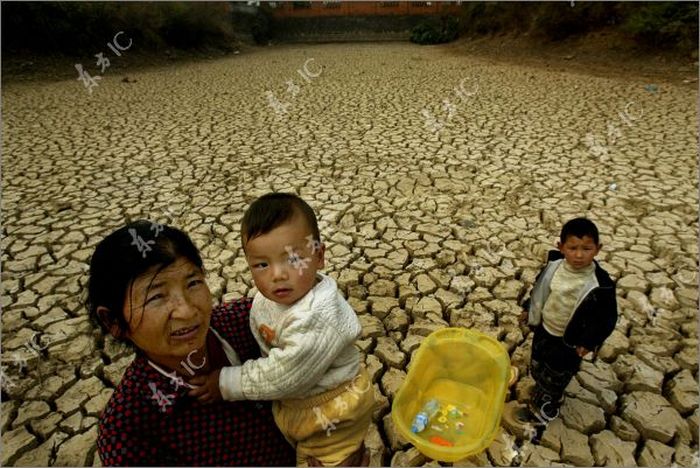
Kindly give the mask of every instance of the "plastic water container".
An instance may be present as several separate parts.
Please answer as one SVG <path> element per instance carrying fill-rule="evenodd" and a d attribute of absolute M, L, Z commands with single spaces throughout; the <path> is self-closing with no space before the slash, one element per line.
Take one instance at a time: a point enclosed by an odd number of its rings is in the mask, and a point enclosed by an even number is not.
<path fill-rule="evenodd" d="M 432 333 L 422 342 L 411 363 L 407 377 L 397 393 L 392 404 L 392 418 L 399 432 L 427 457 L 444 462 L 453 462 L 480 452 L 488 447 L 498 432 L 510 375 L 510 362 L 508 354 L 498 341 L 480 332 L 462 328 L 445 328 Z M 434 399 L 440 403 L 440 410 L 430 421 L 424 430 L 418 433 L 411 432 L 412 424 L 427 402 Z"/>

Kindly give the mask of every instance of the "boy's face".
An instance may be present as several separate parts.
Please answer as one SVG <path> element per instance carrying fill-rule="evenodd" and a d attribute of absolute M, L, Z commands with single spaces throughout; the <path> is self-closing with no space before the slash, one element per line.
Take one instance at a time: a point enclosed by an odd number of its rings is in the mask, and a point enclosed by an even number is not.
<path fill-rule="evenodd" d="M 564 243 L 558 242 L 557 247 L 564 256 L 568 264 L 575 269 L 580 269 L 585 268 L 592 264 L 594 258 L 600 250 L 602 244 L 596 245 L 592 237 L 588 236 L 581 238 L 572 235 L 568 235 Z"/>
<path fill-rule="evenodd" d="M 250 268 L 256 287 L 267 298 L 279 304 L 290 305 L 299 300 L 311 290 L 316 283 L 316 272 L 324 267 L 324 258 L 325 246 L 310 241 L 311 231 L 303 216 L 297 215 L 287 222 L 264 234 L 247 241 L 245 245 L 246 259 Z"/>

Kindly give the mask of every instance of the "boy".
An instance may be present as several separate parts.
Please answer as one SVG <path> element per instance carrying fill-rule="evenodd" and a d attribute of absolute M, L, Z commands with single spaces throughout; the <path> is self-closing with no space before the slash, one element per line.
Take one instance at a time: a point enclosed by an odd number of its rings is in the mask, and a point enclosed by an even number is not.
<path fill-rule="evenodd" d="M 316 218 L 310 206 L 295 194 L 269 193 L 254 201 L 243 216 L 241 231 L 242 245 L 258 292 L 253 300 L 250 315 L 250 326 L 262 352 L 262 358 L 248 361 L 237 367 L 225 367 L 192 382 L 203 386 L 189 393 L 203 401 L 222 398 L 229 401 L 245 399 L 274 400 L 273 413 L 278 427 L 296 449 L 298 466 L 350 466 L 368 462 L 363 443 L 374 408 L 374 392 L 366 370 L 360 364 L 360 352 L 354 345 L 361 332 L 361 326 L 354 311 L 341 295 L 334 280 L 318 272 L 324 265 L 325 246 L 321 242 Z"/>
<path fill-rule="evenodd" d="M 617 310 L 615 286 L 609 275 L 594 259 L 602 247 L 597 228 L 593 222 L 585 218 L 576 218 L 567 222 L 562 228 L 557 250 L 549 251 L 547 264 L 538 275 L 529 298 L 523 304 L 524 311 L 521 317 L 534 331 L 532 346 L 530 369 L 536 384 L 529 403 L 530 416 L 541 415 L 548 421 L 558 416 L 565 389 L 579 368 L 582 358 L 590 352 L 595 352 L 612 332 L 617 320 Z"/>

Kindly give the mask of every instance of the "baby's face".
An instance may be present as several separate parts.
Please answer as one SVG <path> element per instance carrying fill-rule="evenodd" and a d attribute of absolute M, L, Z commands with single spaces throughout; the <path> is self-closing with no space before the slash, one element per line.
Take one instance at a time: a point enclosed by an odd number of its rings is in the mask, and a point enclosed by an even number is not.
<path fill-rule="evenodd" d="M 294 216 L 291 220 L 264 234 L 247 241 L 245 245 L 246 259 L 251 270 L 256 287 L 265 297 L 275 302 L 286 305 L 291 305 L 300 299 L 310 291 L 316 283 L 316 272 L 324 267 L 324 246 L 311 241 L 311 230 L 302 216 Z"/>
<path fill-rule="evenodd" d="M 565 243 L 558 242 L 558 247 L 560 251 L 565 257 L 567 263 L 575 269 L 582 269 L 587 267 L 592 264 L 593 260 L 600 250 L 601 245 L 596 245 L 593 239 L 589 236 L 585 236 L 580 238 L 570 234 L 566 239 Z"/>

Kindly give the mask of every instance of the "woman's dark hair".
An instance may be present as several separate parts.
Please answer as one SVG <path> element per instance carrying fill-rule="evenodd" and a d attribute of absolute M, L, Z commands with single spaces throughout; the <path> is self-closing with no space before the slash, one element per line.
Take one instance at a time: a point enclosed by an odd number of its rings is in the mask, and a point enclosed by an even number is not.
<path fill-rule="evenodd" d="M 245 251 L 245 244 L 250 240 L 260 235 L 267 233 L 290 220 L 295 216 L 300 215 L 304 218 L 314 239 L 320 241 L 320 235 L 316 217 L 314 210 L 302 199 L 293 193 L 273 192 L 264 195 L 255 200 L 248 208 L 243 217 L 241 225 L 241 241 Z"/>
<path fill-rule="evenodd" d="M 563 225 L 560 235 L 560 241 L 562 244 L 566 242 L 567 238 L 572 235 L 581 239 L 585 236 L 591 237 L 595 244 L 599 246 L 599 233 L 595 224 L 590 220 L 583 217 L 578 217 L 570 220 Z"/>
<path fill-rule="evenodd" d="M 108 334 L 112 326 L 119 328 L 121 338 L 129 330 L 129 326 L 123 314 L 124 300 L 135 279 L 153 267 L 158 267 L 156 274 L 180 258 L 185 258 L 203 271 L 203 263 L 199 252 L 187 234 L 176 228 L 145 220 L 137 220 L 113 232 L 98 244 L 91 258 L 88 287 L 87 308 L 92 321 Z M 96 309 L 101 306 L 107 308 L 109 313 L 98 315 Z"/>

